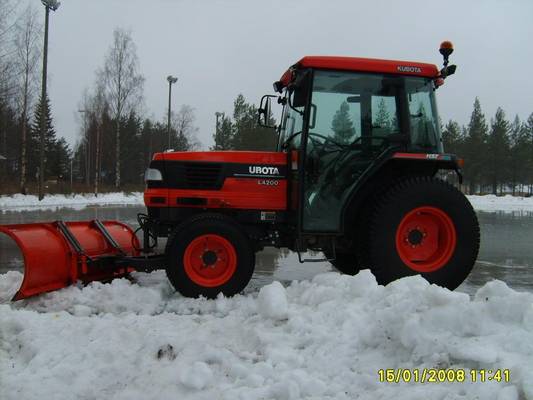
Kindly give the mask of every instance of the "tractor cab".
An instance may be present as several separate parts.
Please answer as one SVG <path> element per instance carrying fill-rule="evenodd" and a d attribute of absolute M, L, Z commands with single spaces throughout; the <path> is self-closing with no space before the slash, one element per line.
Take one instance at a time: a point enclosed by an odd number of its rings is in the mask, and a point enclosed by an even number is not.
<path fill-rule="evenodd" d="M 281 94 L 276 101 L 283 106 L 281 122 L 277 128 L 279 137 L 278 151 L 285 151 L 291 154 L 292 163 L 291 180 L 293 188 L 291 195 L 292 209 L 298 212 L 298 227 L 301 234 L 342 234 L 344 229 L 345 214 L 352 203 L 351 199 L 372 173 L 373 168 L 393 159 L 402 153 L 416 159 L 426 155 L 452 159 L 452 156 L 443 156 L 442 139 L 434 91 L 443 83 L 443 78 L 456 71 L 454 66 L 447 67 L 447 55 L 444 69 L 439 71 L 435 65 L 422 63 L 347 57 L 322 57 L 312 56 L 303 58 L 285 72 L 280 80 L 274 83 L 274 90 Z M 270 114 L 272 96 L 263 96 L 260 108 L 260 118 Z"/>

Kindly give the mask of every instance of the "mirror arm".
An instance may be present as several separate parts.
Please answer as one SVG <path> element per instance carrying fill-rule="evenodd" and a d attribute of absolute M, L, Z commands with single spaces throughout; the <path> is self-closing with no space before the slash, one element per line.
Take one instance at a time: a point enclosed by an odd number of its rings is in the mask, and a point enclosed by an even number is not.
<path fill-rule="evenodd" d="M 291 96 L 289 94 L 288 99 L 288 103 L 289 107 L 300 115 L 303 116 L 304 114 L 304 112 L 296 109 L 293 105 L 291 100 Z"/>

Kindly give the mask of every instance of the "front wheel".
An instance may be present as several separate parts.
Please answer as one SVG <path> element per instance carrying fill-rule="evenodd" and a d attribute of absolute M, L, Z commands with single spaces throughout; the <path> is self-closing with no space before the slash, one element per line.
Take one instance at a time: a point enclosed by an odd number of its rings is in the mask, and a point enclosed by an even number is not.
<path fill-rule="evenodd" d="M 250 281 L 255 267 L 255 254 L 248 237 L 237 224 L 230 219 L 220 215 L 209 214 L 193 218 L 189 223 L 178 228 L 169 238 L 166 251 L 167 257 L 167 275 L 174 288 L 187 297 L 196 297 L 203 296 L 209 298 L 215 298 L 220 292 L 227 296 L 232 296 L 242 291 Z"/>
<path fill-rule="evenodd" d="M 367 262 L 379 283 L 384 284 L 405 276 L 420 274 L 430 282 L 453 290 L 466 279 L 473 267 L 479 250 L 479 224 L 475 213 L 471 205 L 464 195 L 454 187 L 438 179 L 426 177 L 417 177 L 398 182 L 379 199 L 371 218 L 369 237 L 366 250 Z"/>

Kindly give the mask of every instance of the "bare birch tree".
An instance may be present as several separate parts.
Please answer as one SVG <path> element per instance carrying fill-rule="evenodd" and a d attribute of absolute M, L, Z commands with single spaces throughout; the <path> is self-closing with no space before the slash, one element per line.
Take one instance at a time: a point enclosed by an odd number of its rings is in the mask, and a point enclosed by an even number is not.
<path fill-rule="evenodd" d="M 19 79 L 19 96 L 21 115 L 21 163 L 20 186 L 21 193 L 26 194 L 27 164 L 27 137 L 28 117 L 33 101 L 38 80 L 37 73 L 37 68 L 41 53 L 39 42 L 41 38 L 41 24 L 37 22 L 37 15 L 34 7 L 28 6 L 18 26 L 14 41 L 16 50 L 15 56 L 17 66 L 20 72 Z"/>
<path fill-rule="evenodd" d="M 12 39 L 12 35 L 17 25 L 16 10 L 17 4 L 11 0 L 0 0 L 0 101 L 9 101 L 15 93 L 15 88 L 16 70 L 13 65 L 14 48 Z"/>
<path fill-rule="evenodd" d="M 201 146 L 196 136 L 198 129 L 195 124 L 196 118 L 194 111 L 194 108 L 188 105 L 182 105 L 178 112 L 173 115 L 172 121 L 173 128 L 176 133 L 176 137 L 173 138 L 174 142 L 171 147 L 178 151 L 185 151 L 196 150 Z"/>
<path fill-rule="evenodd" d="M 104 84 L 101 80 L 97 80 L 94 94 L 92 96 L 90 104 L 90 112 L 95 122 L 96 128 L 95 151 L 94 193 L 96 198 L 98 196 L 101 171 L 101 137 L 103 121 L 103 117 L 108 106 L 105 96 L 105 89 Z"/>
<path fill-rule="evenodd" d="M 123 116 L 129 114 L 140 102 L 142 96 L 144 84 L 144 78 L 139 71 L 139 62 L 135 45 L 129 32 L 123 29 L 118 28 L 114 30 L 113 39 L 113 43 L 107 53 L 103 70 L 101 72 L 102 80 L 104 84 L 105 91 L 105 95 L 116 124 L 115 163 L 115 187 L 120 187 L 121 181 L 120 170 L 121 166 L 120 139 L 121 120 Z"/>

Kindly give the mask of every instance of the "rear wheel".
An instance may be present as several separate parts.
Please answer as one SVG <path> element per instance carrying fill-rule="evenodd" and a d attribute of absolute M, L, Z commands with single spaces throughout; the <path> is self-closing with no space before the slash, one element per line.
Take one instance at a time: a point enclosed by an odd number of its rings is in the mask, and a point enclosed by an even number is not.
<path fill-rule="evenodd" d="M 366 264 L 370 266 L 379 283 L 385 284 L 405 276 L 420 274 L 430 282 L 453 290 L 467 278 L 476 260 L 479 248 L 479 227 L 476 215 L 471 205 L 464 195 L 454 187 L 440 180 L 427 177 L 418 177 L 400 181 L 384 194 L 378 202 L 370 221 L 369 239 L 365 251 Z"/>
<path fill-rule="evenodd" d="M 360 267 L 358 261 L 358 255 L 354 252 L 345 252 L 336 250 L 335 254 L 335 258 L 333 260 L 333 252 L 329 250 L 325 250 L 324 255 L 329 259 L 331 264 L 340 272 L 344 274 L 351 275 L 356 275 L 360 271 Z"/>
<path fill-rule="evenodd" d="M 250 281 L 254 270 L 255 262 L 255 255 L 248 238 L 238 225 L 228 218 L 214 214 L 194 218 L 189 222 L 178 228 L 169 238 L 166 252 L 168 260 L 166 270 L 168 278 L 174 287 L 183 295 L 189 297 L 195 297 L 204 296 L 208 298 L 215 298 L 220 292 L 227 296 L 232 296 L 242 291 Z"/>

